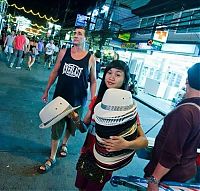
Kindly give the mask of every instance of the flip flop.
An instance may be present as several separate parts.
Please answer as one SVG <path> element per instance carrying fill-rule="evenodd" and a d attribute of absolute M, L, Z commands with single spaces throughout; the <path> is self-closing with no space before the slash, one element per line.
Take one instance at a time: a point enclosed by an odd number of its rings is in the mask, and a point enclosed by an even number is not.
<path fill-rule="evenodd" d="M 50 158 L 47 160 L 46 161 L 43 165 L 38 168 L 37 173 L 38 171 L 41 175 L 42 174 L 46 173 L 55 166 L 56 160 L 56 159 L 53 160 Z M 42 166 L 44 169 L 41 169 Z"/>
<path fill-rule="evenodd" d="M 68 153 L 67 146 L 66 144 L 62 144 L 61 148 L 60 146 L 59 156 L 62 157 L 66 157 Z"/>

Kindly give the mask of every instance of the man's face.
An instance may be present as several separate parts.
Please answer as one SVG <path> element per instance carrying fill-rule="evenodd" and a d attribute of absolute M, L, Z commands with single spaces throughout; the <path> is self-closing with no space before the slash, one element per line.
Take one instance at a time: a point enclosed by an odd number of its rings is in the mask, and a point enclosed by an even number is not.
<path fill-rule="evenodd" d="M 76 45 L 83 45 L 85 41 L 85 30 L 83 29 L 75 29 L 73 42 L 75 46 Z"/>

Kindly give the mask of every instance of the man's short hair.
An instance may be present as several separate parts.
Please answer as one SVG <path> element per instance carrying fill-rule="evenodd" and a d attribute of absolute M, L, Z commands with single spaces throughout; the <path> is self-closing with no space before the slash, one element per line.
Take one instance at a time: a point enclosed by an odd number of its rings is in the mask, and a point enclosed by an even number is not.
<path fill-rule="evenodd" d="M 87 27 L 80 26 L 76 26 L 75 29 L 83 29 L 85 32 L 85 37 L 87 37 L 88 33 L 87 29 L 85 28 Z"/>
<path fill-rule="evenodd" d="M 193 65 L 193 66 L 188 69 L 188 82 L 191 88 L 198 90 L 200 90 L 200 63 L 197 63 Z"/>

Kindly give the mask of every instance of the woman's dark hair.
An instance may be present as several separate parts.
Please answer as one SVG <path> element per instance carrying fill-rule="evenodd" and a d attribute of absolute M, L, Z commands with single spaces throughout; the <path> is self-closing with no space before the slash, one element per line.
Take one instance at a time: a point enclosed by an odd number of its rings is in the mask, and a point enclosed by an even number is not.
<path fill-rule="evenodd" d="M 98 103 L 102 101 L 103 96 L 106 90 L 108 89 L 105 83 L 105 77 L 107 73 L 110 69 L 115 68 L 123 71 L 125 75 L 123 84 L 120 89 L 122 89 L 126 90 L 128 88 L 128 84 L 130 76 L 129 69 L 128 65 L 123 61 L 119 60 L 113 60 L 111 63 L 106 66 L 103 76 L 99 89 L 97 97 L 93 108 L 92 113 L 93 113 L 94 108 Z"/>
<path fill-rule="evenodd" d="M 36 37 L 34 35 L 31 40 L 31 41 L 36 42 Z"/>

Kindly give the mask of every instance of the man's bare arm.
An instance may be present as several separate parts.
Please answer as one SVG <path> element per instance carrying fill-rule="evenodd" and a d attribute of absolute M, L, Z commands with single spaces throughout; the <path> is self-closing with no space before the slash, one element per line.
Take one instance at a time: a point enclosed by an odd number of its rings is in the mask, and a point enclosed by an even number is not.
<path fill-rule="evenodd" d="M 60 51 L 57 58 L 55 66 L 50 75 L 49 78 L 46 88 L 44 92 L 44 96 L 43 94 L 42 99 L 45 101 L 47 101 L 48 97 L 48 93 L 52 85 L 55 81 L 58 75 L 58 71 L 60 67 L 61 63 L 62 60 L 65 54 L 66 50 L 63 49 L 61 50 Z"/>

